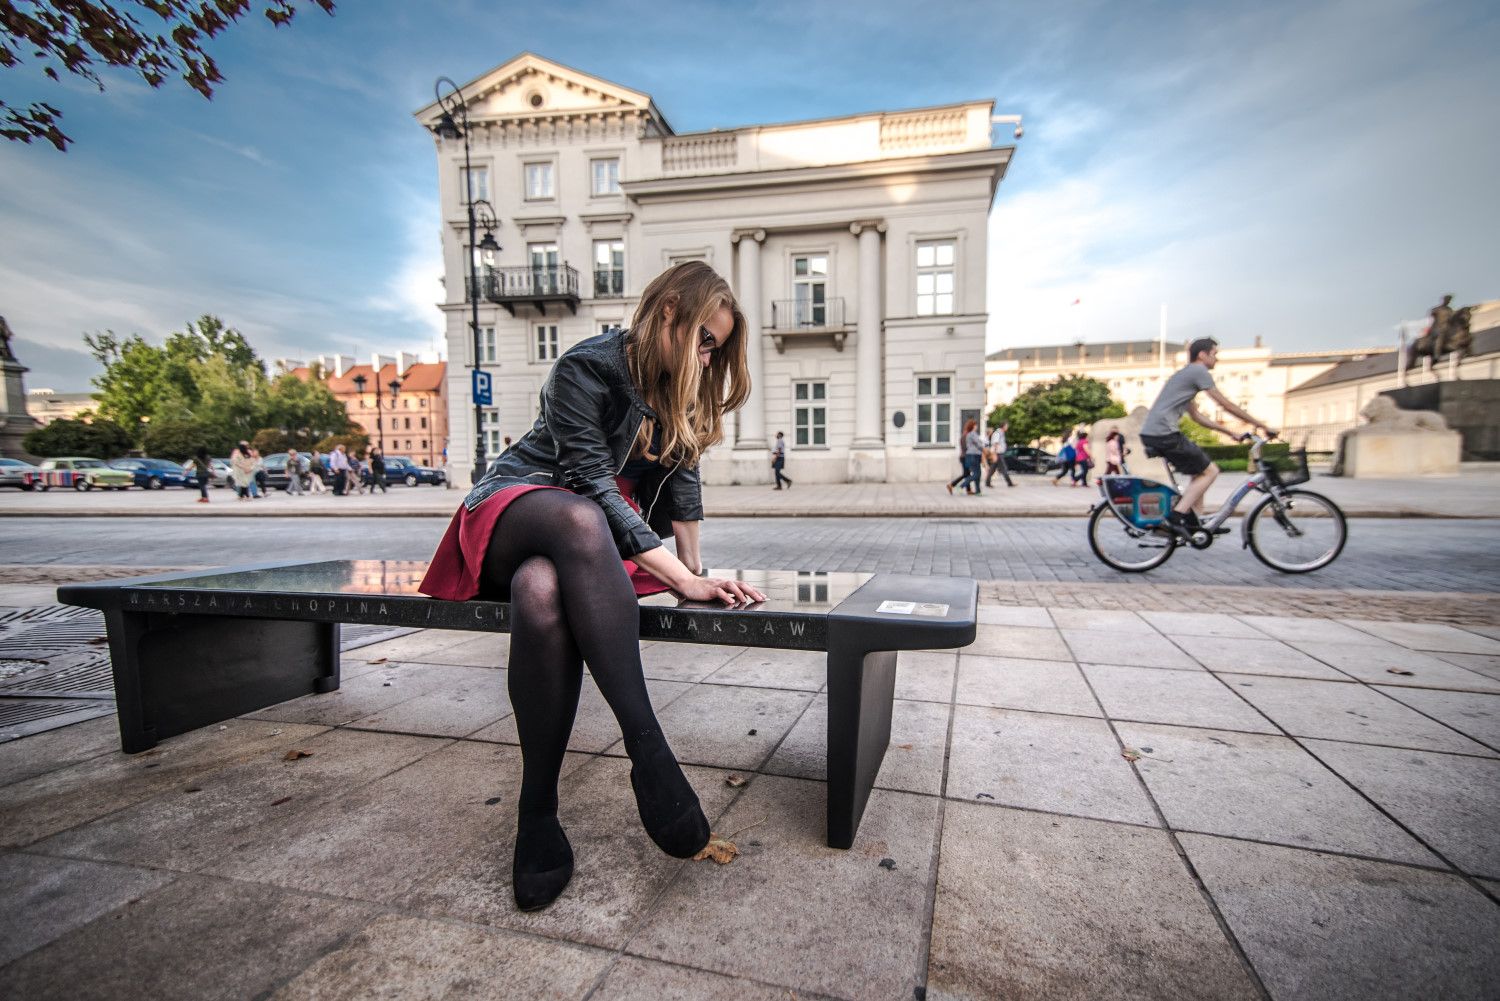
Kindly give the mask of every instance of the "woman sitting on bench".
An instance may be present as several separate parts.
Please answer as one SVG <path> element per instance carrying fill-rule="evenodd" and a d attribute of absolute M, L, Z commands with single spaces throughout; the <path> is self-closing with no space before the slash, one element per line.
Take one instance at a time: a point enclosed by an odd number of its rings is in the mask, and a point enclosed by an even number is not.
<path fill-rule="evenodd" d="M 711 834 L 707 820 L 663 733 L 648 698 L 638 644 L 639 595 L 671 590 L 687 599 L 737 604 L 765 600 L 760 591 L 732 580 L 702 577 L 697 535 L 702 513 L 698 460 L 704 451 L 722 439 L 724 414 L 742 407 L 750 389 L 745 357 L 745 320 L 726 282 L 703 262 L 673 266 L 647 286 L 630 328 L 583 340 L 558 358 L 541 392 L 539 416 L 530 430 L 495 460 L 465 499 L 434 556 L 420 590 L 436 598 L 510 600 L 513 618 L 508 687 L 522 748 L 523 768 L 513 869 L 513 893 L 522 911 L 546 907 L 564 890 L 573 872 L 573 852 L 557 818 L 559 773 L 574 720 L 585 662 L 622 729 L 641 821 L 652 840 L 667 854 L 687 859 L 705 847 Z M 651 526 L 669 523 L 678 554 L 669 553 Z"/>

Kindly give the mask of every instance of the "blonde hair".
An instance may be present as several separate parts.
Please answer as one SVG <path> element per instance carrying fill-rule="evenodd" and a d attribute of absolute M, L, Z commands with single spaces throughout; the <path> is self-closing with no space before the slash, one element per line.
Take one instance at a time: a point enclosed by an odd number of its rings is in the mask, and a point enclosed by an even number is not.
<path fill-rule="evenodd" d="M 627 347 L 629 373 L 658 420 L 643 420 L 631 453 L 668 463 L 695 464 L 703 452 L 723 439 L 723 414 L 741 408 L 749 394 L 750 382 L 745 353 L 746 321 L 727 283 L 703 261 L 679 263 L 650 282 L 634 315 Z M 734 321 L 730 334 L 714 352 L 707 368 L 698 359 L 700 331 L 722 307 L 728 309 Z M 661 429 L 660 455 L 650 454 L 657 423 Z"/>

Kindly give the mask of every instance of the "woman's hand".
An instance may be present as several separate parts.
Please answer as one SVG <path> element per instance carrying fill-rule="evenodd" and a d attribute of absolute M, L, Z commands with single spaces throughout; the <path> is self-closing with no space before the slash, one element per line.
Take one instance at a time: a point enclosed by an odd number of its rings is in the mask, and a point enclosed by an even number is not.
<path fill-rule="evenodd" d="M 765 600 L 765 595 L 755 588 L 743 582 L 725 578 L 699 577 L 691 577 L 681 582 L 674 590 L 685 599 L 692 601 L 721 601 L 730 606 L 749 604 Z"/>

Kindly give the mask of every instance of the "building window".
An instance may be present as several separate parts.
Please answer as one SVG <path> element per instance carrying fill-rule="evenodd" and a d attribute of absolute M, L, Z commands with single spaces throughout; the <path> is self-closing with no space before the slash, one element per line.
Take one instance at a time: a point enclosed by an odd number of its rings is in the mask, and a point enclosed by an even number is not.
<path fill-rule="evenodd" d="M 827 419 L 826 382 L 794 382 L 794 445 L 805 447 L 825 447 L 827 443 Z"/>
<path fill-rule="evenodd" d="M 531 294 L 538 295 L 555 294 L 559 291 L 560 263 L 559 249 L 557 243 L 537 243 L 528 245 L 528 253 L 531 269 Z"/>
<path fill-rule="evenodd" d="M 541 362 L 557 360 L 559 343 L 558 325 L 554 324 L 538 324 L 535 328 L 535 360 Z"/>
<path fill-rule="evenodd" d="M 488 185 L 489 171 L 488 167 L 480 166 L 467 169 L 459 168 L 462 194 L 461 202 L 467 205 L 470 200 L 489 200 L 489 192 Z"/>
<path fill-rule="evenodd" d="M 601 321 L 599 324 L 599 334 L 607 335 L 623 329 L 622 324 L 618 321 Z"/>
<path fill-rule="evenodd" d="M 827 297 L 828 257 L 824 255 L 801 255 L 793 258 L 794 325 L 799 326 L 827 326 Z"/>
<path fill-rule="evenodd" d="M 500 418 L 498 408 L 486 408 L 482 411 L 483 423 L 483 439 L 487 455 L 492 456 L 498 455 L 503 449 L 503 441 L 500 428 Z"/>
<path fill-rule="evenodd" d="M 404 419 L 404 429 L 408 430 L 411 429 L 411 422 L 409 416 Z"/>
<path fill-rule="evenodd" d="M 554 165 L 550 162 L 525 163 L 524 173 L 525 177 L 525 200 L 545 200 L 554 198 Z"/>
<path fill-rule="evenodd" d="M 429 446 L 428 440 L 421 440 L 421 449 L 425 451 Z"/>
<path fill-rule="evenodd" d="M 426 416 L 419 418 L 420 422 L 420 429 L 427 429 L 428 425 Z"/>
<path fill-rule="evenodd" d="M 619 182 L 620 166 L 619 158 L 606 158 L 591 160 L 592 182 L 592 193 L 596 196 L 616 195 L 620 193 L 620 186 Z"/>
<path fill-rule="evenodd" d="M 480 327 L 480 364 L 496 364 L 497 358 L 495 328 L 492 326 Z"/>
<path fill-rule="evenodd" d="M 624 249 L 622 240 L 602 240 L 594 242 L 594 294 L 596 298 L 615 298 L 623 296 Z"/>
<path fill-rule="evenodd" d="M 916 247 L 917 261 L 917 285 L 916 314 L 920 316 L 953 314 L 954 310 L 954 278 L 955 244 L 951 241 L 920 242 Z"/>
<path fill-rule="evenodd" d="M 952 378 L 946 375 L 930 375 L 917 377 L 916 402 L 917 415 L 916 428 L 918 445 L 952 444 Z"/>

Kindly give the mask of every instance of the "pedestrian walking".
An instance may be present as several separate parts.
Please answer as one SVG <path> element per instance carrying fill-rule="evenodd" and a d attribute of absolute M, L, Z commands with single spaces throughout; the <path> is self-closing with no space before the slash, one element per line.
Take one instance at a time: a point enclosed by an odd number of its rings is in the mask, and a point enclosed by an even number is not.
<path fill-rule="evenodd" d="M 1057 476 L 1053 478 L 1052 485 L 1056 487 L 1061 479 L 1072 474 L 1076 458 L 1076 451 L 1071 434 L 1063 443 L 1058 455 L 1059 469 Z"/>
<path fill-rule="evenodd" d="M 231 473 L 231 480 L 239 500 L 250 500 L 255 481 L 255 460 L 248 442 L 241 441 L 231 453 L 230 459 Z"/>
<path fill-rule="evenodd" d="M 966 446 L 964 435 L 960 434 L 957 445 L 957 455 L 960 465 L 960 471 L 959 476 L 945 484 L 949 493 L 953 495 L 955 487 L 964 482 L 968 477 L 968 471 L 965 459 Z"/>
<path fill-rule="evenodd" d="M 1004 455 L 1008 447 L 1007 438 L 1008 422 L 1003 422 L 990 433 L 988 445 L 988 468 L 984 486 L 992 487 L 996 472 L 1000 473 L 1008 487 L 1015 487 L 1009 474 Z"/>
<path fill-rule="evenodd" d="M 332 479 L 332 492 L 334 496 L 344 496 L 348 486 L 348 476 L 350 465 L 344 443 L 338 443 L 329 457 L 329 466 Z"/>
<path fill-rule="evenodd" d="M 327 488 L 324 482 L 325 471 L 323 458 L 320 452 L 314 448 L 311 454 L 308 464 L 309 478 L 308 484 L 311 494 L 320 494 L 325 492 Z"/>
<path fill-rule="evenodd" d="M 1075 448 L 1075 461 L 1072 486 L 1088 486 L 1088 475 L 1094 464 L 1091 457 L 1088 432 L 1079 430 L 1076 437 Z"/>
<path fill-rule="evenodd" d="M 212 476 L 212 465 L 206 446 L 199 446 L 193 457 L 193 462 L 199 493 L 198 503 L 209 503 L 208 487 Z"/>
<path fill-rule="evenodd" d="M 287 454 L 286 469 L 288 480 L 287 492 L 289 496 L 299 496 L 303 493 L 302 478 L 303 470 L 301 457 L 295 449 L 289 449 Z"/>
<path fill-rule="evenodd" d="M 378 488 L 382 493 L 388 493 L 388 489 L 385 474 L 385 464 L 383 455 L 379 448 L 371 448 L 369 463 L 372 477 L 371 494 Z"/>
<path fill-rule="evenodd" d="M 268 494 L 268 477 L 265 467 L 263 458 L 259 450 L 252 447 L 250 453 L 253 463 L 253 473 L 251 483 L 251 499 L 260 499 Z"/>
<path fill-rule="evenodd" d="M 784 433 L 778 430 L 772 449 L 772 459 L 771 463 L 776 482 L 775 489 L 781 491 L 783 481 L 789 490 L 792 485 L 792 480 L 784 475 L 785 457 L 786 453 Z"/>
<path fill-rule="evenodd" d="M 972 418 L 964 423 L 962 439 L 964 474 L 960 481 L 964 487 L 966 494 L 979 495 L 981 491 L 980 487 L 982 455 L 986 439 L 978 432 L 978 421 Z"/>
<path fill-rule="evenodd" d="M 1107 435 L 1105 443 L 1106 475 L 1124 475 L 1124 456 L 1125 452 L 1124 437 L 1116 427 L 1111 427 Z"/>

